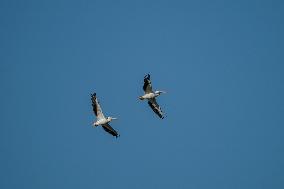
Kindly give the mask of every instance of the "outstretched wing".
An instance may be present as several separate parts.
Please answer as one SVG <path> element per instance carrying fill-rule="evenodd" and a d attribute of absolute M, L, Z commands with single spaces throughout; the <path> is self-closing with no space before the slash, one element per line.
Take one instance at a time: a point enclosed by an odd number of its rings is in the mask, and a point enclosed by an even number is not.
<path fill-rule="evenodd" d="M 102 111 L 99 103 L 96 96 L 96 93 L 92 94 L 91 95 L 92 104 L 93 110 L 94 112 L 97 117 L 97 119 L 101 119 L 105 118 Z"/>
<path fill-rule="evenodd" d="M 119 135 L 116 130 L 115 130 L 107 123 L 105 124 L 102 125 L 102 126 L 104 130 L 117 138 Z"/>
<path fill-rule="evenodd" d="M 148 73 L 144 78 L 144 82 L 143 89 L 145 93 L 146 94 L 154 92 L 152 90 L 152 85 L 150 80 L 150 76 Z"/>
<path fill-rule="evenodd" d="M 148 102 L 149 105 L 154 112 L 162 119 L 164 118 L 163 113 L 160 107 L 156 101 L 155 98 L 151 98 L 153 99 L 149 99 Z"/>

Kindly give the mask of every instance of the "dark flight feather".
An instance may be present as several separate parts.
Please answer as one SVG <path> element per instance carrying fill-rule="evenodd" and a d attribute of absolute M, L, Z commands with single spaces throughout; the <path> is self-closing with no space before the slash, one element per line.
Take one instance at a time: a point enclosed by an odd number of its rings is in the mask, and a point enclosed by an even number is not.
<path fill-rule="evenodd" d="M 96 93 L 92 93 L 94 94 L 91 94 L 91 99 L 92 103 L 93 111 L 97 117 L 97 108 L 96 97 Z"/>
<path fill-rule="evenodd" d="M 144 81 L 143 90 L 146 92 L 144 93 L 151 92 L 152 92 L 152 87 L 150 79 L 150 75 L 148 74 L 144 77 Z"/>
<path fill-rule="evenodd" d="M 151 102 L 152 101 L 148 101 L 148 103 L 152 110 L 162 119 L 164 118 L 162 111 L 160 107 L 157 103 L 155 99 Z"/>
<path fill-rule="evenodd" d="M 116 137 L 117 137 L 120 135 L 116 132 L 118 131 L 116 131 L 107 123 L 108 124 L 103 124 L 102 126 L 105 131 L 112 135 Z"/>

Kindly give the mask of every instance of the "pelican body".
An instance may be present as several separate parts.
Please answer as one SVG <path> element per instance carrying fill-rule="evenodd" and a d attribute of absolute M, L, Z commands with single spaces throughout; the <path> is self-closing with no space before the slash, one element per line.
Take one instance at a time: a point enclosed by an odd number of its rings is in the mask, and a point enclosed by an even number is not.
<path fill-rule="evenodd" d="M 166 93 L 162 91 L 154 91 L 156 92 L 152 92 L 145 94 L 144 95 L 139 97 L 140 100 L 149 99 L 151 99 L 159 96 L 160 95 L 162 94 L 160 93 Z"/>
<path fill-rule="evenodd" d="M 166 93 L 163 91 L 157 91 L 153 92 L 152 88 L 151 79 L 150 81 L 150 76 L 148 73 L 144 78 L 144 86 L 143 84 L 144 95 L 140 96 L 139 99 L 142 100 L 147 99 L 148 101 L 148 103 L 152 110 L 162 119 L 164 118 L 163 113 L 161 109 L 156 100 L 156 97 L 160 96 L 162 93 Z"/>
<path fill-rule="evenodd" d="M 97 121 L 92 124 L 95 126 L 97 126 L 109 123 L 110 122 L 115 119 L 118 119 L 116 118 L 108 117 L 106 118 L 97 120 Z"/>
<path fill-rule="evenodd" d="M 91 93 L 91 98 L 93 110 L 97 118 L 97 119 L 93 124 L 94 127 L 101 125 L 105 131 L 112 135 L 116 137 L 120 136 L 119 135 L 109 124 L 111 121 L 116 119 L 118 118 L 109 117 L 105 117 L 103 113 L 99 103 L 96 96 L 96 93 L 92 94 Z"/>

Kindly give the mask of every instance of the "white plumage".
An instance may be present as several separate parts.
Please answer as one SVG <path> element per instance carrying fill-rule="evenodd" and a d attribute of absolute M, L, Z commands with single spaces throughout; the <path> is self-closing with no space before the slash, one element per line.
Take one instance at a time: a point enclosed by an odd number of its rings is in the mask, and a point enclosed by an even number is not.
<path fill-rule="evenodd" d="M 91 98 L 93 110 L 97 118 L 97 119 L 93 124 L 94 127 L 101 125 L 105 131 L 116 137 L 120 136 L 119 135 L 116 130 L 113 129 L 109 124 L 111 121 L 116 119 L 118 118 L 109 117 L 105 117 L 103 113 L 95 93 L 93 94 L 91 94 Z"/>
<path fill-rule="evenodd" d="M 143 88 L 144 92 L 145 92 L 143 96 L 140 96 L 139 99 L 142 100 L 147 99 L 148 101 L 148 103 L 152 110 L 162 119 L 164 118 L 163 112 L 162 111 L 156 100 L 156 96 L 157 97 L 163 93 L 166 93 L 163 91 L 157 91 L 153 92 L 152 88 L 151 79 L 150 81 L 150 76 L 148 73 L 144 78 L 144 83 Z"/>

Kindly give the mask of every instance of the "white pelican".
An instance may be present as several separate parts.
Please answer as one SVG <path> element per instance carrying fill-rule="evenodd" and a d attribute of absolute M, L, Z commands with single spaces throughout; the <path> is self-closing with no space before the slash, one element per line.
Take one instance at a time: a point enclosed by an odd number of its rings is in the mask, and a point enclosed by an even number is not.
<path fill-rule="evenodd" d="M 97 118 L 96 122 L 93 123 L 93 127 L 96 127 L 100 125 L 102 126 L 104 130 L 117 138 L 119 136 L 120 136 L 109 124 L 110 121 L 117 119 L 118 118 L 108 117 L 106 118 L 103 113 L 102 111 L 99 103 L 96 96 L 96 93 L 92 94 L 91 93 L 91 97 L 93 110 Z"/>
<path fill-rule="evenodd" d="M 157 91 L 153 92 L 152 87 L 152 85 L 150 80 L 150 76 L 148 73 L 144 78 L 144 82 L 143 89 L 145 93 L 144 95 L 139 97 L 140 100 L 148 99 L 148 103 L 151 108 L 159 117 L 163 119 L 164 118 L 163 113 L 155 98 L 156 97 L 157 97 L 161 94 L 166 92 L 162 91 Z"/>

